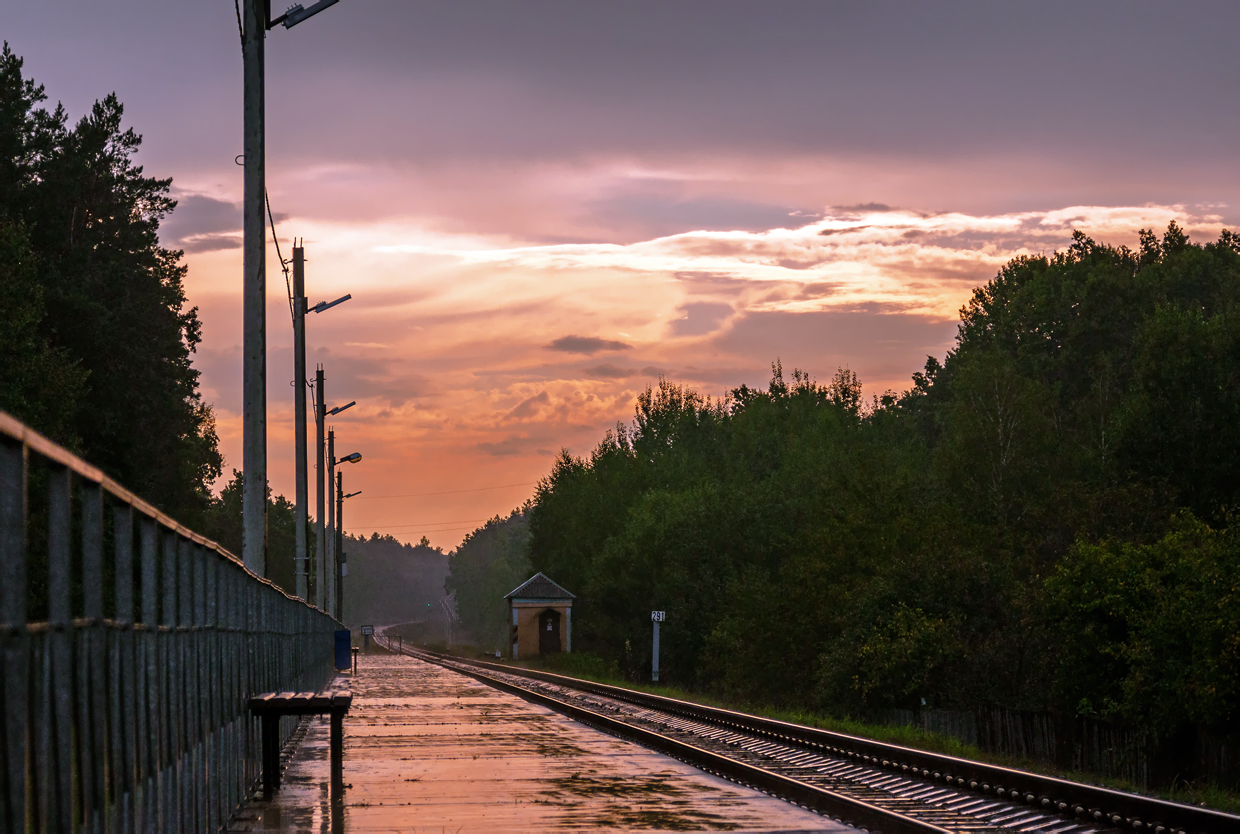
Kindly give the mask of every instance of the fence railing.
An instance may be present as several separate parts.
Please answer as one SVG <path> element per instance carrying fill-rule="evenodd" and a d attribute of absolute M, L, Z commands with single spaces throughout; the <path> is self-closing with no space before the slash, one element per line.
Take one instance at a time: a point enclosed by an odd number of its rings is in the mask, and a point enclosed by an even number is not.
<path fill-rule="evenodd" d="M 5 831 L 210 831 L 224 824 L 261 776 L 261 741 L 258 724 L 247 714 L 246 698 L 262 691 L 320 689 L 331 676 L 333 619 L 252 573 L 221 546 L 185 528 L 69 452 L 0 411 L 0 626 L 4 657 L 0 673 L 0 747 L 5 755 L 0 781 L 0 820 Z M 285 737 L 296 727 L 296 718 L 282 727 Z"/>

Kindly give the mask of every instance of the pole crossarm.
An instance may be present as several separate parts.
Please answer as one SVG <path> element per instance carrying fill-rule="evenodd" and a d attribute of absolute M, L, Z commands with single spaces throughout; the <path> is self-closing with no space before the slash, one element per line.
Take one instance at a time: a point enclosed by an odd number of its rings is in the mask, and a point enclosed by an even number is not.
<path fill-rule="evenodd" d="M 226 824 L 261 775 L 261 733 L 245 707 L 248 698 L 265 691 L 320 689 L 333 675 L 333 634 L 339 623 L 258 575 L 224 547 L 181 524 L 77 456 L 0 411 L 0 640 L 5 654 L 0 684 L 0 741 L 5 765 L 0 772 L 0 830 L 23 831 L 33 819 L 37 830 L 218 830 Z M 280 729 L 286 739 L 296 726 L 291 722 Z"/>

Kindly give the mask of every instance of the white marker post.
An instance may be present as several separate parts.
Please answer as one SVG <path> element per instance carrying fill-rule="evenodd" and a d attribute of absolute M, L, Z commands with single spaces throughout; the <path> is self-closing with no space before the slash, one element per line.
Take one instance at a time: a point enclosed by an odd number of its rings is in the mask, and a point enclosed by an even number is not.
<path fill-rule="evenodd" d="M 665 611 L 652 611 L 651 616 L 653 627 L 652 677 L 652 682 L 659 682 L 659 640 L 660 624 L 665 618 Z"/>

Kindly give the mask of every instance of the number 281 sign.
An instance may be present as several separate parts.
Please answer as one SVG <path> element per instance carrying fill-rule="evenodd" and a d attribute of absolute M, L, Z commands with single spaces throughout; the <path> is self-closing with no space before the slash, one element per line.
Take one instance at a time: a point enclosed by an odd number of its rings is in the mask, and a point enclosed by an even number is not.
<path fill-rule="evenodd" d="M 665 619 L 665 611 L 651 611 L 651 620 L 654 622 L 663 622 Z"/>

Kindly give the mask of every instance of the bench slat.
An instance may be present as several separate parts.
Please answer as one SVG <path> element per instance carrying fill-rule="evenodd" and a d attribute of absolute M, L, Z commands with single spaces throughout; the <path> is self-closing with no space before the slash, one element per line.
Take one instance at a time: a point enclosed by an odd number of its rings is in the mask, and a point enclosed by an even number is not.
<path fill-rule="evenodd" d="M 252 714 L 273 713 L 288 715 L 322 714 L 340 710 L 347 711 L 351 705 L 352 693 L 347 690 L 327 690 L 320 692 L 281 692 L 265 693 L 248 699 L 248 707 Z"/>

